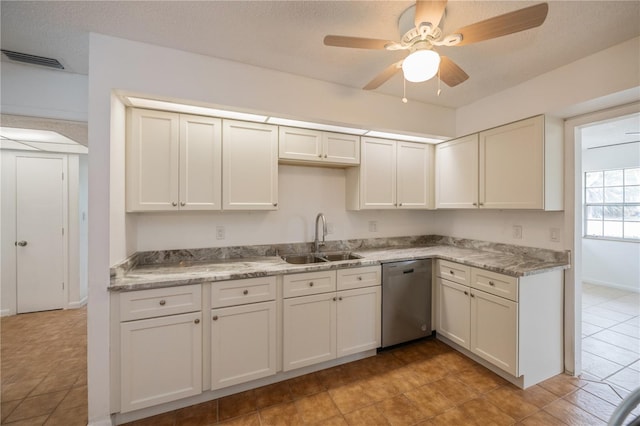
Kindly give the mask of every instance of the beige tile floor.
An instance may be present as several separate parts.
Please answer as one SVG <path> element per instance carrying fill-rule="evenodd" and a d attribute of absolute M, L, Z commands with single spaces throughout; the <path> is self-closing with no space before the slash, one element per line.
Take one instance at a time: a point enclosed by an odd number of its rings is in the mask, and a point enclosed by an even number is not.
<path fill-rule="evenodd" d="M 202 426 L 214 424 L 241 425 L 464 425 L 603 425 L 627 391 L 587 375 L 582 378 L 559 375 L 526 390 L 520 390 L 479 365 L 435 340 L 430 339 L 378 354 L 374 357 L 138 421 L 129 426 Z M 1 318 L 2 424 L 24 425 L 85 425 L 87 420 L 86 375 L 86 309 L 38 313 Z"/>
<path fill-rule="evenodd" d="M 627 391 L 640 387 L 640 294 L 622 290 L 585 283 L 583 284 L 582 301 L 583 308 L 582 317 L 582 334 L 583 338 L 582 363 L 584 372 L 607 383 Z"/>

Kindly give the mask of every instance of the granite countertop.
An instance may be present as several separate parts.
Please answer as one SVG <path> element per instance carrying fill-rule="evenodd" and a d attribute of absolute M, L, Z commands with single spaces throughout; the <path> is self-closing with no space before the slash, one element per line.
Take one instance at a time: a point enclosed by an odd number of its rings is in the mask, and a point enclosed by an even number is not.
<path fill-rule="evenodd" d="M 387 247 L 368 247 L 366 245 L 348 250 L 363 258 L 351 260 L 309 264 L 289 264 L 276 255 L 253 256 L 234 259 L 199 261 L 180 260 L 176 262 L 135 265 L 124 272 L 113 276 L 109 291 L 129 291 L 246 278 L 285 274 L 332 270 L 343 268 L 376 265 L 381 263 L 414 259 L 433 258 L 448 260 L 517 277 L 568 268 L 570 263 L 568 253 L 552 251 L 511 246 L 514 250 L 493 250 L 494 245 L 468 244 L 468 239 L 466 244 L 433 244 L 404 246 L 394 245 Z"/>

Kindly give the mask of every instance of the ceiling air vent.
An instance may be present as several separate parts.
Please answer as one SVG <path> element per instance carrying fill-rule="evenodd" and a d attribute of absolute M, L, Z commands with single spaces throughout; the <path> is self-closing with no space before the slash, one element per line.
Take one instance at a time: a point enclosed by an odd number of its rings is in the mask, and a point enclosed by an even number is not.
<path fill-rule="evenodd" d="M 43 66 L 51 68 L 64 69 L 64 66 L 56 59 L 33 55 L 24 53 L 1 49 L 2 53 L 10 59 L 14 61 L 35 65 Z"/>

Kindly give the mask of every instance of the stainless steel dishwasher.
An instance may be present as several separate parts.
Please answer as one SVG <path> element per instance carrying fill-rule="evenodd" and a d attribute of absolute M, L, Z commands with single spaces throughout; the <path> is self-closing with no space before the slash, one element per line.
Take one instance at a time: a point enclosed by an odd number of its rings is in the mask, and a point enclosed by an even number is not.
<path fill-rule="evenodd" d="M 432 290 L 432 264 L 431 259 L 423 259 L 388 263 L 382 264 L 382 347 L 386 347 L 431 335 L 432 331 L 431 322 Z"/>

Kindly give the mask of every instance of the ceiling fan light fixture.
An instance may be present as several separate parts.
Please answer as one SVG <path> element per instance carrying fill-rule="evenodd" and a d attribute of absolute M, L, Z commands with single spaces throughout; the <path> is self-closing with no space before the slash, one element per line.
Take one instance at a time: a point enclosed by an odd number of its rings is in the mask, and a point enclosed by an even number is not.
<path fill-rule="evenodd" d="M 427 81 L 435 76 L 438 71 L 440 63 L 440 56 L 433 50 L 422 49 L 413 52 L 403 61 L 402 66 L 404 76 L 406 80 L 414 83 Z"/>

